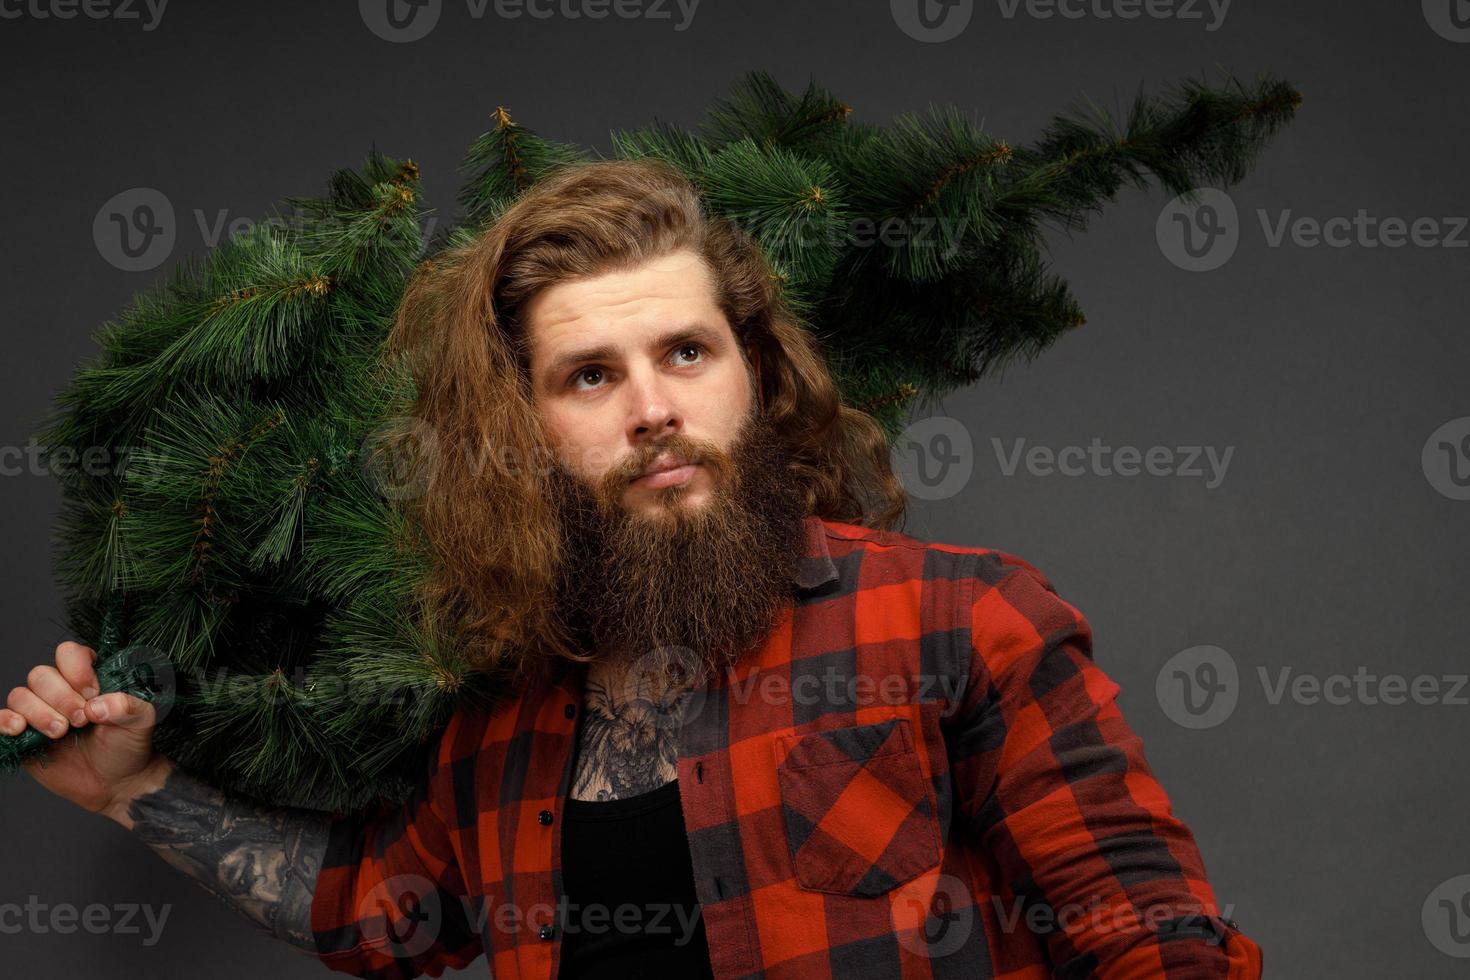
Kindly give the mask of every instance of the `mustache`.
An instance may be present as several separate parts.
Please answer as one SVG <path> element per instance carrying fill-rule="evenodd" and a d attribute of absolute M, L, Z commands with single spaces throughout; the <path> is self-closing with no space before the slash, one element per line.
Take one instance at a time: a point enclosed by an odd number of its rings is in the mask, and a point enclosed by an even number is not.
<path fill-rule="evenodd" d="M 642 476 L 662 457 L 671 457 L 683 464 L 695 464 L 704 465 L 721 473 L 728 472 L 731 458 L 715 444 L 705 441 L 700 441 L 681 435 L 676 435 L 641 447 L 629 455 L 628 459 L 613 467 L 603 480 L 603 490 L 607 492 L 619 492 L 630 483 Z"/>

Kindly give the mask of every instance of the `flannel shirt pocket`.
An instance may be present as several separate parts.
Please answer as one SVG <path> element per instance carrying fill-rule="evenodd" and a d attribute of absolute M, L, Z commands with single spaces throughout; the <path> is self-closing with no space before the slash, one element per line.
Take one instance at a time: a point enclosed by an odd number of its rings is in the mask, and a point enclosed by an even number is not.
<path fill-rule="evenodd" d="M 941 856 L 933 795 L 914 746 L 909 719 L 895 718 L 872 724 L 850 726 L 780 739 L 787 751 L 776 767 L 787 843 L 798 884 L 808 890 L 864 897 L 878 896 L 940 864 Z"/>

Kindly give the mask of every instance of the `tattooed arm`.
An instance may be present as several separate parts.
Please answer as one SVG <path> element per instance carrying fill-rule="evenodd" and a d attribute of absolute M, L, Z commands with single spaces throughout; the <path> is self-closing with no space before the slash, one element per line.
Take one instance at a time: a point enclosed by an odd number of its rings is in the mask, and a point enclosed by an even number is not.
<path fill-rule="evenodd" d="M 145 842 L 163 858 L 266 932 L 308 955 L 317 955 L 311 924 L 311 906 L 328 838 L 330 816 L 311 810 L 263 806 L 231 796 L 188 775 L 161 753 L 132 790 L 103 812 Z"/>

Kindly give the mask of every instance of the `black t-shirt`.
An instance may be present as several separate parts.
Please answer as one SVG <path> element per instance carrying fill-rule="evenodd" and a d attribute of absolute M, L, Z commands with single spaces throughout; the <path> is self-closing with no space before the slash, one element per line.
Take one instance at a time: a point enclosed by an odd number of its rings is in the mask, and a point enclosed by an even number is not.
<path fill-rule="evenodd" d="M 676 779 L 644 794 L 607 801 L 565 800 L 562 833 L 562 883 L 567 905 L 558 980 L 645 980 L 666 976 L 695 979 L 712 977 L 702 914 L 695 893 L 692 866 Z"/>

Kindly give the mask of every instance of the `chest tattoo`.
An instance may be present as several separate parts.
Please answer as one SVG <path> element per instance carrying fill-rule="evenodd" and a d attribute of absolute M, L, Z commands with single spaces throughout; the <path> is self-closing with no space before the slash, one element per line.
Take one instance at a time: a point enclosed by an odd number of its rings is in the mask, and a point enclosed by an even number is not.
<path fill-rule="evenodd" d="M 682 709 L 688 694 L 688 685 L 666 686 L 660 691 L 652 690 L 646 678 L 634 678 L 597 664 L 590 669 L 586 682 L 571 796 L 578 800 L 604 801 L 637 795 L 657 788 L 676 778 L 677 747 Z"/>

